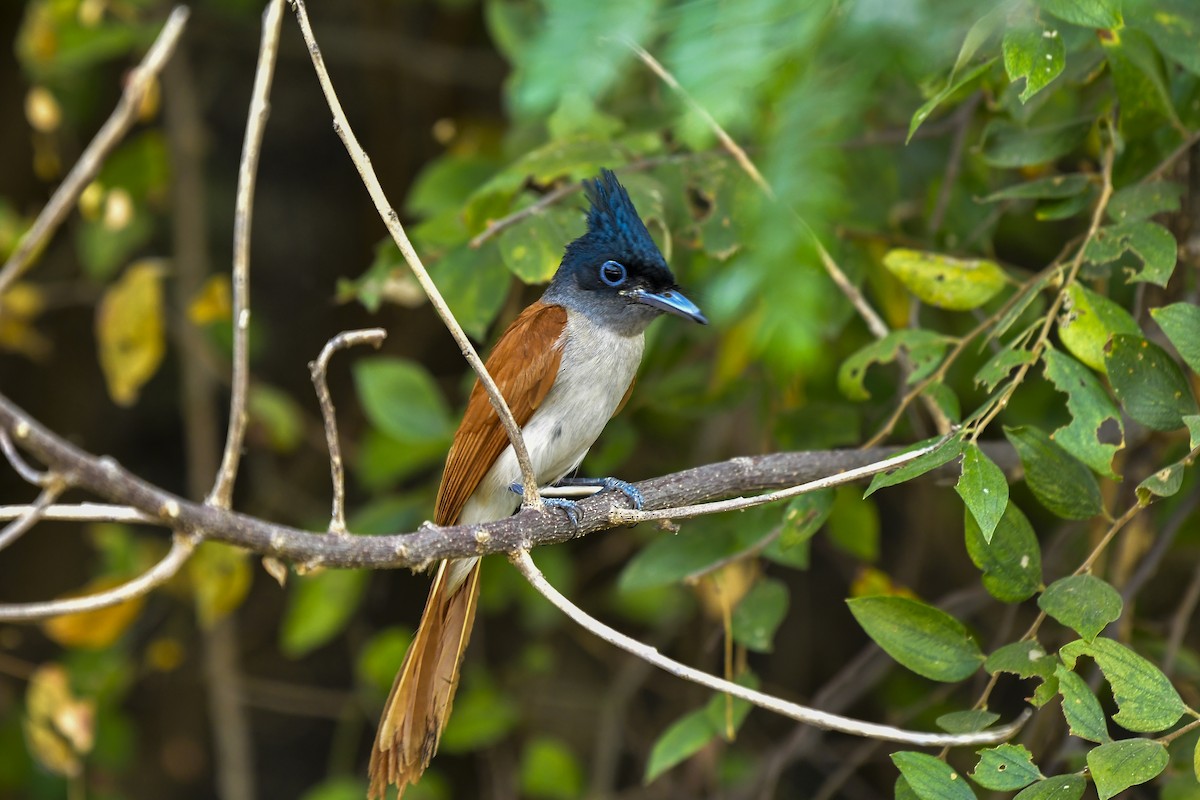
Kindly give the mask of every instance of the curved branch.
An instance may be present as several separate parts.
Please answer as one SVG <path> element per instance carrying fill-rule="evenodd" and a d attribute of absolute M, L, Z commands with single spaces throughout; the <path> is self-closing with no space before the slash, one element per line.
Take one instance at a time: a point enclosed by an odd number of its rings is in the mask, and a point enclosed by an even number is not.
<path fill-rule="evenodd" d="M 529 583 L 558 609 L 593 635 L 616 646 L 673 675 L 746 701 L 752 704 L 811 726 L 858 736 L 919 746 L 967 746 L 999 743 L 1007 740 L 1018 732 L 1030 715 L 1028 709 L 1013 722 L 1005 726 L 980 732 L 957 734 L 912 731 L 854 719 L 796 704 L 714 676 L 663 656 L 657 649 L 625 635 L 589 616 L 555 589 L 539 571 L 527 552 L 521 551 L 512 555 L 511 560 Z"/>
<path fill-rule="evenodd" d="M 207 538 L 240 546 L 260 554 L 312 566 L 355 568 L 424 567 L 435 560 L 518 551 L 565 541 L 618 526 L 609 518 L 615 505 L 627 503 L 623 495 L 604 493 L 579 501 L 578 526 L 556 511 L 540 512 L 528 509 L 505 519 L 484 524 L 441 527 L 426 524 L 412 534 L 334 537 L 268 522 L 241 513 L 187 501 L 124 470 L 113 458 L 90 455 L 45 428 L 6 397 L 0 394 L 0 429 L 7 430 L 14 443 L 63 475 L 63 479 L 112 503 L 134 508 L 172 529 L 201 533 Z M 798 452 L 736 458 L 637 483 L 647 510 L 684 506 L 726 497 L 785 488 L 869 465 L 898 453 L 898 448 Z M 1005 443 L 983 448 L 1004 469 L 1016 467 L 1015 454 Z M 953 462 L 932 474 L 946 476 L 958 474 Z"/>
<path fill-rule="evenodd" d="M 176 534 L 172 547 L 162 559 L 150 569 L 131 580 L 112 589 L 86 596 L 41 602 L 9 604 L 0 605 L 0 621 L 13 622 L 31 622 L 58 616 L 93 611 L 118 604 L 146 594 L 169 580 L 185 565 L 200 539 L 194 535 Z"/>

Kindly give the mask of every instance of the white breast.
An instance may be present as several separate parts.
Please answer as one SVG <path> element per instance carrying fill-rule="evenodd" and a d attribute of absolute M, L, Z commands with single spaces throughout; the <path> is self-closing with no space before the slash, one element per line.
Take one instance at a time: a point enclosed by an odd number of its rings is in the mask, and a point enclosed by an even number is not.
<path fill-rule="evenodd" d="M 641 360 L 644 343 L 644 335 L 623 336 L 597 326 L 578 313 L 569 312 L 562 342 L 564 350 L 560 368 L 554 383 L 543 402 L 523 428 L 523 435 L 540 485 L 552 484 L 577 468 L 619 405 L 635 375 Z M 508 446 L 464 505 L 459 521 L 466 524 L 497 520 L 510 515 L 519 507 L 520 497 L 508 489 L 511 484 L 520 481 L 520 471 L 513 449 Z"/>

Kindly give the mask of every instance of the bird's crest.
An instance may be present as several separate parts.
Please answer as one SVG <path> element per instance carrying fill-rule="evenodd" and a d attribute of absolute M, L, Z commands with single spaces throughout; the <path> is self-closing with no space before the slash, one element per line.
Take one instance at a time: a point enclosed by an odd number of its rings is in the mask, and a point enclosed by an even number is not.
<path fill-rule="evenodd" d="M 616 253 L 628 253 L 649 266 L 666 266 L 663 258 L 633 204 L 625 188 L 621 185 L 612 171 L 603 168 L 598 178 L 584 182 L 584 191 L 590 202 L 587 217 L 588 234 L 584 237 Z"/>

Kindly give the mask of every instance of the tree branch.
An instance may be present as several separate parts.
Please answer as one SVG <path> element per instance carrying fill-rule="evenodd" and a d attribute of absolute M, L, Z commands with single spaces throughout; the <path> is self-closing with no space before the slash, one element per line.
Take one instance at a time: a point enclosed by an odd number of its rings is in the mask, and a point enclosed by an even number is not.
<path fill-rule="evenodd" d="M 624 495 L 602 494 L 580 501 L 578 527 L 557 511 L 538 512 L 530 508 L 502 520 L 484 524 L 441 527 L 425 524 L 416 532 L 383 536 L 332 537 L 273 523 L 233 511 L 187 501 L 124 470 L 114 459 L 88 454 L 44 427 L 4 396 L 0 394 L 0 428 L 10 435 L 15 444 L 59 473 L 73 485 L 89 491 L 110 502 L 138 510 L 168 528 L 202 533 L 206 538 L 233 544 L 266 555 L 307 565 L 350 568 L 422 568 L 436 560 L 516 551 L 562 542 L 618 526 L 610 518 L 614 508 L 623 508 Z M 899 452 L 891 447 L 868 450 L 842 450 L 783 453 L 739 458 L 682 471 L 635 484 L 645 498 L 645 510 L 686 506 L 726 497 L 785 488 L 872 464 Z M 1010 446 L 985 444 L 984 449 L 1003 469 L 1015 468 L 1016 460 Z M 932 474 L 949 477 L 958 473 L 953 463 Z"/>

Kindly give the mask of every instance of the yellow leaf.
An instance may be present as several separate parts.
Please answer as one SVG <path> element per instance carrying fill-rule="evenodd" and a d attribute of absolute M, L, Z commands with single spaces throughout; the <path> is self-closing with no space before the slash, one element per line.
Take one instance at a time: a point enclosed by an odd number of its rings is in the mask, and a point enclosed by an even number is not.
<path fill-rule="evenodd" d="M 144 597 L 137 597 L 119 604 L 91 611 L 54 617 L 45 622 L 42 627 L 45 634 L 54 641 L 66 647 L 85 649 L 101 649 L 109 646 L 122 634 L 137 617 L 144 603 Z M 112 588 L 121 583 L 121 579 L 108 576 L 90 581 L 82 591 L 65 596 L 72 597 L 92 594 Z"/>
<path fill-rule="evenodd" d="M 751 557 L 732 561 L 706 576 L 695 585 L 695 589 L 707 616 L 717 620 L 723 619 L 742 599 L 753 586 L 758 576 L 759 570 L 757 561 Z"/>
<path fill-rule="evenodd" d="M 183 664 L 185 656 L 184 648 L 177 639 L 164 637 L 153 640 L 147 647 L 145 653 L 145 662 L 150 669 L 161 672 L 172 672 Z"/>
<path fill-rule="evenodd" d="M 866 567 L 859 570 L 849 589 L 851 597 L 865 597 L 882 595 L 897 596 L 913 599 L 917 599 L 916 595 L 908 588 L 894 583 L 888 574 L 875 568 Z"/>
<path fill-rule="evenodd" d="M 17 283 L 0 297 L 0 349 L 22 354 L 32 359 L 38 359 L 48 355 L 50 348 L 50 342 L 42 336 L 32 327 L 32 323 L 44 308 L 45 303 L 42 291 L 31 283 Z"/>
<path fill-rule="evenodd" d="M 188 309 L 188 315 L 192 322 L 199 326 L 206 325 L 210 323 L 229 320 L 231 316 L 231 290 L 229 277 L 224 274 L 215 274 L 209 278 L 191 302 Z"/>
<path fill-rule="evenodd" d="M 71 692 L 67 673 L 60 665 L 51 664 L 39 668 L 31 679 L 26 697 L 25 734 L 31 754 L 47 769 L 57 774 L 70 777 L 79 775 L 82 768 L 81 756 L 90 752 L 94 739 L 94 708 L 91 701 L 75 698 Z"/>
<path fill-rule="evenodd" d="M 97 333 L 100 363 L 113 401 L 122 406 L 132 406 L 136 401 L 141 388 L 155 373 L 163 357 L 165 345 L 164 338 L 162 282 L 164 270 L 160 262 L 147 260 L 132 264 L 120 279 L 105 292 L 97 311 Z"/>
<path fill-rule="evenodd" d="M 215 542 L 204 542 L 188 563 L 188 574 L 192 584 L 197 616 L 202 626 L 208 629 L 237 608 L 245 597 L 250 587 L 252 575 L 247 552 L 238 548 Z"/>

